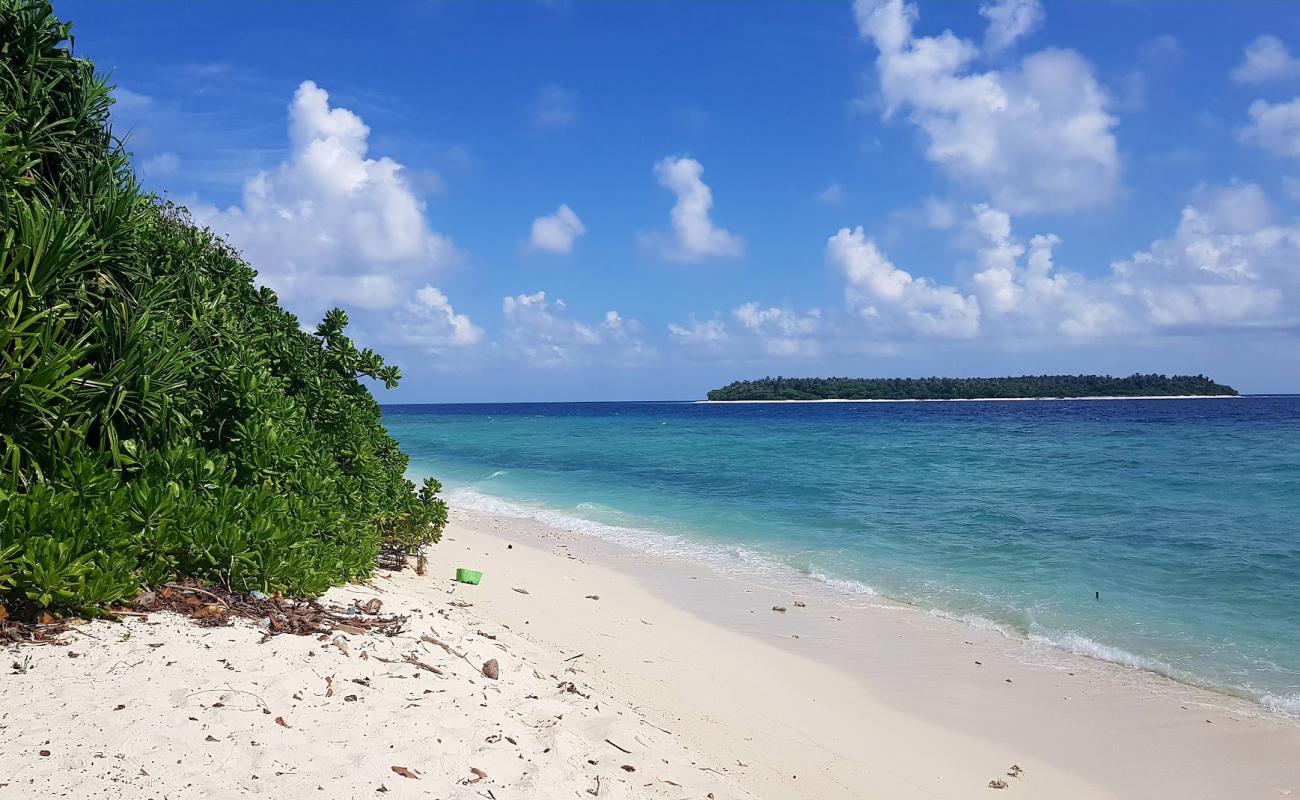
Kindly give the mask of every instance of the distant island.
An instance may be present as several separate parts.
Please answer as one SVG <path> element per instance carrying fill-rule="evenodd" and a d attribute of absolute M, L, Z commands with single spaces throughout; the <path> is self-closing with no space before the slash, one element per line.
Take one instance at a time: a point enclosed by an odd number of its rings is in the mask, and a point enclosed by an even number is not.
<path fill-rule="evenodd" d="M 1123 378 L 1093 375 L 1047 375 L 981 378 L 790 378 L 780 377 L 734 382 L 722 388 L 709 391 L 707 397 L 711 401 L 906 400 L 1018 399 L 1059 398 L 1217 396 L 1236 396 L 1238 392 L 1203 375 L 1187 375 L 1134 374 Z"/>

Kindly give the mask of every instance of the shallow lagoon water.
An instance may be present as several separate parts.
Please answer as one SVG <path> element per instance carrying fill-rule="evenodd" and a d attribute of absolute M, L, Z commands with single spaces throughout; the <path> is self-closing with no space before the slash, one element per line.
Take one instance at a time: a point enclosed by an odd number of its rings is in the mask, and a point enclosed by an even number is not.
<path fill-rule="evenodd" d="M 530 516 L 638 546 L 708 560 L 717 569 L 775 574 L 792 569 L 848 594 L 877 593 L 982 624 L 993 624 L 1082 654 L 1135 666 L 1261 701 L 1274 710 L 1300 715 L 1300 397 L 1248 397 L 1239 399 L 743 405 L 656 403 L 409 405 L 384 407 L 385 423 L 412 458 L 411 477 L 436 476 L 446 484 L 453 505 Z"/>

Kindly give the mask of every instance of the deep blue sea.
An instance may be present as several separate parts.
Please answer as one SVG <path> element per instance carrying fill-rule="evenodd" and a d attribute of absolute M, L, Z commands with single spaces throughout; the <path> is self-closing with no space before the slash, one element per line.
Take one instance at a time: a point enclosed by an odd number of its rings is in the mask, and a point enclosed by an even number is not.
<path fill-rule="evenodd" d="M 1300 396 L 1260 397 L 1242 399 L 746 405 L 655 403 L 409 405 L 384 407 L 385 424 L 412 457 L 410 476 L 442 479 L 452 505 L 529 516 L 641 546 L 699 559 L 730 572 L 802 573 L 841 593 L 884 595 L 982 624 L 993 624 L 1079 653 L 1135 666 L 1258 700 L 1274 710 L 1300 715 Z"/>

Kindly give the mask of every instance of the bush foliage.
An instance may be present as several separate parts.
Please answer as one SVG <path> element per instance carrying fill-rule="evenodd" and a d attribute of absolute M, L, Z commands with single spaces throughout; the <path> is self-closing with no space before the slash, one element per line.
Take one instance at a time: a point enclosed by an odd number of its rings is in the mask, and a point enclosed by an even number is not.
<path fill-rule="evenodd" d="M 221 238 L 192 224 L 184 210 L 143 193 L 110 126 L 111 89 L 90 63 L 72 55 L 69 29 L 43 0 L 0 0 L 0 610 L 89 613 L 168 580 L 189 575 L 233 589 L 309 594 L 368 575 L 383 544 L 409 549 L 437 540 L 447 515 L 435 480 L 418 490 L 404 476 L 408 460 L 381 425 L 379 408 L 361 378 L 395 386 L 400 373 L 371 350 L 357 348 L 345 334 L 347 316 L 331 310 L 313 333 L 304 332 L 269 289 L 254 286 L 255 271 Z"/>
<path fill-rule="evenodd" d="M 780 377 L 736 382 L 708 392 L 707 399 L 717 401 L 762 400 L 886 399 L 1055 398 L 1209 395 L 1237 395 L 1236 389 L 1215 382 L 1203 375 L 1170 377 L 1156 374 L 1136 374 L 1123 378 L 1092 375 L 1048 375 L 990 378 L 790 378 Z"/>

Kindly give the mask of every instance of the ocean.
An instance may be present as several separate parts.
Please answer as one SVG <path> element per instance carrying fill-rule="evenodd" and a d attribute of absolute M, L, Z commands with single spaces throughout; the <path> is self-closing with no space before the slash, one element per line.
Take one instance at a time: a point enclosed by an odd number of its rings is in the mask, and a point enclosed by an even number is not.
<path fill-rule="evenodd" d="M 1254 396 L 1234 399 L 822 404 L 575 403 L 384 406 L 384 423 L 411 456 L 409 475 L 441 479 L 454 507 L 533 518 L 641 548 L 704 562 L 720 572 L 810 582 L 849 600 L 875 594 L 1070 650 L 1258 701 L 1275 712 L 1300 716 L 1300 396 Z"/>

